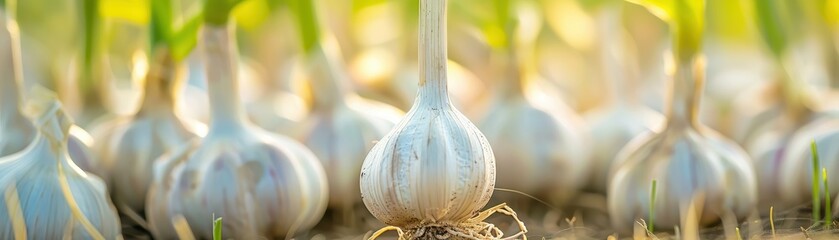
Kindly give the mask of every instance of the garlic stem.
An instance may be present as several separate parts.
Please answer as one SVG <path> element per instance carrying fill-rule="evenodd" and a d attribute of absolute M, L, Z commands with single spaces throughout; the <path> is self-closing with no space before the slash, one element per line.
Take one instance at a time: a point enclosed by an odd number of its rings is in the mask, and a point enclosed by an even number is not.
<path fill-rule="evenodd" d="M 176 110 L 176 97 L 180 89 L 177 73 L 177 64 L 168 49 L 162 48 L 158 48 L 153 54 L 145 81 L 145 84 L 142 103 L 139 113 L 140 115 L 148 113 L 167 114 L 175 114 Z"/>
<path fill-rule="evenodd" d="M 211 111 L 211 130 L 239 126 L 245 121 L 245 113 L 240 104 L 239 89 L 237 81 L 237 73 L 238 69 L 234 61 L 237 52 L 233 36 L 234 24 L 228 24 L 228 26 L 205 25 L 202 31 L 205 66 Z"/>
<path fill-rule="evenodd" d="M 346 95 L 350 93 L 349 78 L 341 60 L 340 48 L 332 35 L 324 31 L 317 13 L 317 6 L 314 0 L 307 0 L 305 1 L 293 1 L 295 10 L 296 21 L 304 53 L 308 60 L 310 77 L 313 89 L 312 93 L 313 95 L 315 108 L 323 107 L 327 107 L 342 103 Z"/>
<path fill-rule="evenodd" d="M 668 128 L 694 127 L 699 125 L 699 121 L 697 117 L 698 107 L 703 89 L 704 79 L 704 68 L 700 60 L 691 59 L 678 62 L 671 83 L 671 98 L 668 115 Z"/>
<path fill-rule="evenodd" d="M 446 16 L 447 0 L 421 0 L 420 5 L 420 17 L 419 30 L 420 34 L 419 43 L 419 64 L 420 74 L 419 85 L 420 89 L 418 95 L 417 101 L 423 104 L 414 104 L 419 105 L 427 104 L 433 108 L 440 108 L 451 105 L 447 89 L 447 68 L 446 35 Z"/>
<path fill-rule="evenodd" d="M 9 110 L 0 111 L 0 119 L 9 120 L 13 119 L 24 120 L 25 118 L 20 111 L 22 99 L 21 93 L 22 71 L 20 47 L 18 31 L 17 25 L 14 19 L 6 19 L 6 26 L 8 30 L 7 35 L 2 36 L 3 50 L 9 51 L 0 56 L 0 66 L 3 70 L 0 76 L 0 109 L 15 109 Z M 9 116 L 3 116 L 4 112 L 14 114 Z"/>
<path fill-rule="evenodd" d="M 100 0 L 84 0 L 80 9 L 81 22 L 83 23 L 83 36 L 82 59 L 79 73 L 80 73 L 78 81 L 79 92 L 85 109 L 86 114 L 98 114 L 105 109 L 104 104 L 102 100 L 103 96 L 98 90 L 103 83 L 104 75 L 101 63 L 102 63 L 100 34 L 101 32 L 101 21 L 99 13 Z M 83 117 L 92 118 L 97 116 L 90 115 Z"/>
<path fill-rule="evenodd" d="M 627 72 L 624 65 L 626 62 L 624 44 L 624 37 L 621 26 L 621 18 L 622 4 L 614 4 L 614 6 L 608 6 L 600 10 L 599 15 L 598 27 L 600 38 L 600 55 L 603 66 L 603 75 L 606 80 L 612 103 L 618 105 L 624 105 L 631 101 L 636 99 L 626 93 L 633 90 L 628 81 Z"/>

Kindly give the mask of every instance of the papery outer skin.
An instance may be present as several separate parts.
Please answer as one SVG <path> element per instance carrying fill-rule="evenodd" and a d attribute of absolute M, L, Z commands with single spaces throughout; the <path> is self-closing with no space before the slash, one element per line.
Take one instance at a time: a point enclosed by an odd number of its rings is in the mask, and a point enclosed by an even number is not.
<path fill-rule="evenodd" d="M 200 224 L 214 215 L 224 219 L 223 231 L 225 238 L 251 239 L 264 237 L 273 238 L 285 236 L 292 227 L 297 226 L 296 233 L 306 231 L 319 221 L 325 210 L 327 198 L 327 191 L 325 175 L 315 156 L 301 144 L 290 139 L 254 129 L 240 129 L 223 133 L 211 132 L 199 145 L 195 144 L 185 149 L 175 150 L 175 154 L 162 157 L 155 165 L 155 179 L 148 197 L 147 210 L 152 231 L 156 238 L 171 239 L 176 237 L 171 219 L 179 214 L 184 216 L 198 238 L 212 239 L 212 224 Z"/>
<path fill-rule="evenodd" d="M 778 190 L 786 206 L 796 206 L 811 203 L 812 199 L 812 160 L 811 144 L 814 140 L 819 154 L 820 165 L 819 169 L 826 168 L 828 177 L 831 197 L 835 197 L 838 192 L 835 186 L 839 186 L 839 165 L 839 148 L 835 147 L 839 140 L 839 122 L 835 119 L 823 119 L 804 126 L 789 140 L 787 150 L 783 156 L 783 161 L 779 172 L 776 177 L 785 180 L 779 181 Z M 821 169 L 819 171 L 819 184 L 822 185 Z M 820 200 L 825 196 L 822 192 Z M 834 211 L 834 216 L 839 211 Z M 820 192 L 824 191 L 822 186 Z"/>
<path fill-rule="evenodd" d="M 97 176 L 86 174 L 67 158 L 66 149 L 51 149 L 50 145 L 44 137 L 38 136 L 28 148 L 16 154 L 0 158 L 0 187 L 3 192 L 14 183 L 17 189 L 27 229 L 27 236 L 31 239 L 63 239 L 68 222 L 74 222 L 71 238 L 76 239 L 90 239 L 90 236 L 78 220 L 74 220 L 60 187 L 57 164 L 61 164 L 73 195 L 81 211 L 96 229 L 107 239 L 116 239 L 121 237 L 121 225 L 117 214 L 108 197 L 105 185 Z M 0 224 L 0 239 L 15 239 L 5 198 L 0 199 Z"/>
<path fill-rule="evenodd" d="M 620 232 L 629 233 L 638 219 L 649 220 L 650 190 L 652 179 L 657 180 L 657 194 L 655 206 L 655 225 L 657 229 L 671 229 L 679 225 L 682 217 L 680 210 L 685 209 L 694 196 L 704 195 L 703 211 L 697 223 L 704 226 L 717 221 L 727 213 L 741 219 L 749 215 L 757 202 L 757 196 L 755 176 L 747 154 L 735 143 L 724 138 L 719 134 L 709 129 L 678 128 L 665 130 L 660 134 L 639 136 L 622 149 L 614 166 L 609 186 L 608 205 L 613 224 Z"/>
<path fill-rule="evenodd" d="M 588 181 L 588 188 L 602 193 L 606 192 L 612 166 L 620 150 L 634 138 L 642 134 L 660 130 L 664 123 L 664 117 L 659 113 L 643 106 L 634 106 L 623 104 L 593 110 L 584 116 L 589 124 L 589 133 L 592 138 L 592 144 L 591 165 L 592 174 Z"/>
<path fill-rule="evenodd" d="M 104 165 L 110 173 L 108 183 L 112 190 L 113 200 L 118 207 L 128 207 L 137 212 L 141 212 L 145 206 L 146 193 L 152 181 L 152 166 L 155 159 L 172 148 L 176 147 L 197 136 L 196 127 L 173 116 L 157 115 L 159 116 L 137 116 L 128 121 L 119 121 L 107 138 L 100 139 L 99 152 Z"/>
<path fill-rule="evenodd" d="M 326 109 L 315 109 L 309 117 L 308 123 L 304 125 L 304 133 L 301 138 L 302 142 L 313 151 L 326 170 L 329 189 L 329 208 L 349 209 L 361 200 L 359 189 L 359 176 L 362 164 L 367 154 L 377 141 L 386 135 L 396 124 L 401 114 L 399 110 L 387 105 L 359 98 L 354 97 L 345 100 L 347 105 L 342 104 Z"/>
<path fill-rule="evenodd" d="M 378 219 L 386 224 L 401 227 L 412 227 L 423 221 L 444 222 L 461 222 L 469 218 L 487 204 L 494 189 L 496 175 L 494 157 L 488 141 L 469 120 L 450 105 L 438 108 L 430 104 L 419 103 L 412 108 L 393 131 L 376 144 L 365 159 L 361 174 L 361 192 L 363 201 L 368 210 Z"/>
<path fill-rule="evenodd" d="M 564 111 L 555 111 L 547 107 L 541 107 L 524 96 L 519 96 L 502 99 L 492 106 L 489 112 L 478 125 L 492 145 L 498 171 L 497 187 L 521 191 L 533 195 L 542 196 L 547 195 L 552 202 L 562 205 L 574 196 L 587 179 L 590 165 L 588 159 L 588 138 L 584 134 L 585 124 L 569 108 Z"/>

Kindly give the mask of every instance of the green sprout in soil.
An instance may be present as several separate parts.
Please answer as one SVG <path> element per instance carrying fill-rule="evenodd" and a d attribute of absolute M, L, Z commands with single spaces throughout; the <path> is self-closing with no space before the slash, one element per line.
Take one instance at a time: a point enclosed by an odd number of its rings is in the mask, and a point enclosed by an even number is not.
<path fill-rule="evenodd" d="M 812 217 L 814 224 L 819 222 L 820 202 L 819 195 L 820 191 L 819 184 L 819 179 L 818 175 L 820 165 L 819 160 L 819 156 L 817 151 L 817 147 L 814 139 L 811 143 L 811 149 L 813 157 L 812 158 Z"/>
<path fill-rule="evenodd" d="M 824 219 L 825 228 L 828 229 L 831 227 L 832 217 L 831 201 L 830 194 L 828 186 L 828 177 L 827 173 L 826 168 L 822 168 L 822 173 L 824 185 L 824 198 L 825 202 Z"/>
<path fill-rule="evenodd" d="M 649 213 L 649 218 L 648 231 L 652 233 L 653 231 L 654 233 L 654 211 L 656 194 L 657 182 L 654 178 L 652 181 L 651 192 L 650 202 Z"/>
<path fill-rule="evenodd" d="M 221 240 L 222 238 L 222 217 L 218 217 L 220 218 L 214 218 L 213 225 L 213 240 Z"/>

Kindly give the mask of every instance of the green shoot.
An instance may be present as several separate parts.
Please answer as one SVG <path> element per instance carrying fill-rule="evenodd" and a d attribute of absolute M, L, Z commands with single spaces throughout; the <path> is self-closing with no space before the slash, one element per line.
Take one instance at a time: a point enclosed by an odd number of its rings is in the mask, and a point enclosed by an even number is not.
<path fill-rule="evenodd" d="M 237 5 L 246 0 L 205 0 L 204 3 L 203 14 L 204 12 L 204 21 L 206 24 L 218 26 L 223 26 L 227 24 L 229 20 L 232 11 Z"/>
<path fill-rule="evenodd" d="M 289 4 L 295 15 L 299 34 L 301 38 L 301 43 L 305 52 L 310 53 L 320 46 L 320 41 L 322 36 L 320 23 L 318 19 L 316 8 L 314 1 L 308 0 L 291 0 Z"/>
<path fill-rule="evenodd" d="M 780 58 L 787 48 L 791 36 L 788 32 L 790 27 L 787 24 L 791 22 L 790 17 L 787 11 L 788 7 L 785 1 L 774 1 L 754 0 L 754 7 L 757 19 L 757 25 L 763 40 L 776 58 Z"/>
<path fill-rule="evenodd" d="M 814 223 L 818 223 L 820 219 L 819 216 L 820 208 L 820 204 L 819 193 L 820 195 L 819 171 L 820 165 L 819 160 L 819 156 L 817 151 L 817 147 L 814 139 L 811 143 L 812 161 L 812 189 L 811 187 L 812 195 L 812 218 Z"/>
<path fill-rule="evenodd" d="M 705 0 L 627 0 L 643 6 L 659 18 L 668 23 L 673 40 L 675 59 L 680 62 L 693 58 L 700 51 L 703 34 L 705 18 Z"/>
<path fill-rule="evenodd" d="M 828 177 L 826 168 L 822 168 L 822 173 L 824 184 L 824 197 L 825 203 L 824 218 L 825 228 L 830 228 L 832 220 L 832 214 L 831 199 L 829 190 L 828 185 Z"/>
<path fill-rule="evenodd" d="M 221 240 L 222 238 L 222 217 L 216 218 L 215 217 L 213 213 L 214 222 L 213 220 L 213 240 Z"/>
<path fill-rule="evenodd" d="M 736 239 L 738 240 L 742 240 L 743 239 L 741 234 L 740 229 L 739 227 L 736 227 L 735 230 L 737 237 Z"/>
<path fill-rule="evenodd" d="M 657 187 L 657 182 L 654 178 L 652 181 L 651 192 L 650 200 L 649 213 L 649 217 L 648 230 L 650 233 L 654 232 L 654 216 L 655 212 L 654 211 L 656 195 Z"/>

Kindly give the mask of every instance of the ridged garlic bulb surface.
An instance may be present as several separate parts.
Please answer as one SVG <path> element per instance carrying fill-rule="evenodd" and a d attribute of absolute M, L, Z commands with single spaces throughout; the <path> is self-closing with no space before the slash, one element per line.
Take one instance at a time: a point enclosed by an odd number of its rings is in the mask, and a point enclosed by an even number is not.
<path fill-rule="evenodd" d="M 121 239 L 121 227 L 119 218 L 109 199 L 106 186 L 102 180 L 79 169 L 68 156 L 67 141 L 71 121 L 56 99 L 46 102 L 40 102 L 34 105 L 38 114 L 35 124 L 39 132 L 25 149 L 15 154 L 0 158 L 0 188 L 5 194 L 0 200 L 0 239 L 14 239 L 24 234 L 30 239 Z M 22 223 L 26 231 L 13 227 Z"/>
<path fill-rule="evenodd" d="M 326 176 L 315 155 L 301 144 L 289 138 L 271 133 L 253 126 L 246 118 L 237 93 L 235 58 L 236 54 L 232 25 L 228 27 L 209 24 L 202 29 L 203 49 L 205 53 L 207 77 L 211 104 L 211 125 L 206 137 L 176 149 L 159 159 L 155 166 L 154 180 L 147 199 L 146 211 L 152 233 L 157 238 L 168 239 L 176 237 L 172 219 L 180 215 L 184 217 L 198 238 L 212 239 L 212 224 L 208 224 L 213 215 L 223 218 L 223 238 L 251 239 L 291 237 L 312 227 L 321 219 L 326 207 L 327 195 Z"/>
<path fill-rule="evenodd" d="M 673 229 L 686 216 L 690 202 L 705 202 L 696 208 L 703 210 L 698 216 L 698 224 L 703 226 L 716 222 L 728 213 L 741 220 L 751 213 L 757 201 L 755 175 L 749 157 L 737 144 L 699 123 L 696 106 L 699 101 L 703 82 L 702 68 L 693 69 L 692 64 L 682 63 L 677 68 L 673 80 L 674 88 L 667 125 L 660 133 L 639 137 L 628 144 L 620 153 L 611 174 L 608 195 L 608 208 L 611 215 L 613 225 L 621 232 L 631 232 L 638 219 L 649 220 L 651 182 L 657 180 L 654 224 L 657 229 Z"/>
<path fill-rule="evenodd" d="M 154 161 L 161 155 L 197 136 L 204 126 L 181 118 L 176 108 L 177 96 L 181 89 L 183 81 L 178 64 L 166 49 L 158 48 L 153 57 L 146 78 L 145 91 L 140 109 L 135 115 L 103 123 L 106 133 L 99 139 L 98 152 L 103 165 L 108 169 L 107 181 L 112 190 L 113 199 L 118 208 L 126 207 L 141 213 L 145 206 L 146 194 L 152 181 L 152 168 Z"/>
<path fill-rule="evenodd" d="M 413 106 L 393 131 L 380 140 L 368 154 L 362 167 L 360 183 L 363 202 L 369 211 L 378 219 L 386 224 L 409 229 L 424 223 L 447 223 L 456 224 L 470 218 L 488 203 L 494 189 L 496 173 L 494 156 L 486 138 L 466 117 L 453 107 L 447 93 L 445 19 L 446 0 L 421 0 L 420 5 L 420 73 L 419 90 Z"/>

